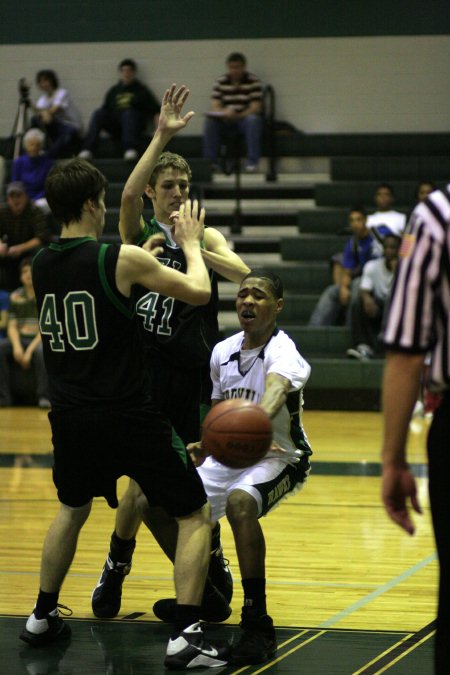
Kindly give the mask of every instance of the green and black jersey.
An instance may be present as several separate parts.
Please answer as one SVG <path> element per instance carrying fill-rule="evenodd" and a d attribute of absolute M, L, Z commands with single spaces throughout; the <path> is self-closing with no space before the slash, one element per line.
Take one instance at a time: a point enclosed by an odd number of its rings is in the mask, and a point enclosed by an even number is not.
<path fill-rule="evenodd" d="M 173 365 L 185 368 L 196 368 L 209 363 L 211 352 L 219 338 L 218 329 L 218 294 L 216 274 L 211 269 L 210 273 L 212 292 L 209 304 L 202 306 L 193 306 L 138 286 L 133 286 L 133 294 L 136 315 L 145 346 L 149 356 L 162 358 L 169 361 Z M 186 273 L 187 265 L 182 248 L 172 245 L 165 234 L 164 252 L 158 258 L 161 263 Z M 164 232 L 153 218 L 151 223 L 147 225 L 139 245 L 143 243 L 153 234 Z"/>
<path fill-rule="evenodd" d="M 117 288 L 115 278 L 120 245 L 101 244 L 89 237 L 62 239 L 37 253 L 33 261 L 33 282 L 37 299 L 45 362 L 49 377 L 51 402 L 54 409 L 77 407 L 107 407 L 132 401 L 141 396 L 143 391 L 143 350 L 135 320 L 132 300 L 123 296 Z"/>

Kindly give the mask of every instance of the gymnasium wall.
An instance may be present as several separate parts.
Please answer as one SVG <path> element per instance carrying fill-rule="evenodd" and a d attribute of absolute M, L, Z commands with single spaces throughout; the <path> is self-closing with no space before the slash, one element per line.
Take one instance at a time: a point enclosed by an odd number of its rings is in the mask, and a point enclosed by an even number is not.
<path fill-rule="evenodd" d="M 36 71 L 42 68 L 54 68 L 78 105 L 86 125 L 92 110 L 100 105 L 104 92 L 117 78 L 116 64 L 128 55 L 138 61 L 141 78 L 148 83 L 159 98 L 165 87 L 173 81 L 187 84 L 192 91 L 188 106 L 197 112 L 186 133 L 201 133 L 203 111 L 208 109 L 212 82 L 224 69 L 225 56 L 232 51 L 243 51 L 247 56 L 249 69 L 274 86 L 277 97 L 277 118 L 287 120 L 306 133 L 385 132 L 446 132 L 450 127 L 449 67 L 450 59 L 449 16 L 447 3 L 436 0 L 427 3 L 380 0 L 376 3 L 344 1 L 306 3 L 300 0 L 235 1 L 195 0 L 189 4 L 156 0 L 107 1 L 100 3 L 87 0 L 78 3 L 50 0 L 23 0 L 19 17 L 14 6 L 3 3 L 0 27 L 0 137 L 11 134 L 18 103 L 17 81 L 23 76 L 33 81 Z M 32 99 L 39 93 L 33 84 Z"/>

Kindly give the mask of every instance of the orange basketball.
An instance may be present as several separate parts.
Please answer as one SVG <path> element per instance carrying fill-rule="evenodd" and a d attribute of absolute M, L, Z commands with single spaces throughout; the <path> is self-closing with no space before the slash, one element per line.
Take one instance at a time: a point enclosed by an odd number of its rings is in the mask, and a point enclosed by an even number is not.
<path fill-rule="evenodd" d="M 233 468 L 245 468 L 256 464 L 269 450 L 272 440 L 272 426 L 270 418 L 261 406 L 244 399 L 237 398 L 223 401 L 215 405 L 206 416 L 203 424 L 202 439 L 202 447 L 224 465 Z"/>

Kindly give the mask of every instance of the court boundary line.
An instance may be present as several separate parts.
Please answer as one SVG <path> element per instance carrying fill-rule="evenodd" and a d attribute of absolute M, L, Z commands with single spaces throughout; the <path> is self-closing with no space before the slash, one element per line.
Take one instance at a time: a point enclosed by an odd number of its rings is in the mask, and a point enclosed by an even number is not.
<path fill-rule="evenodd" d="M 319 629 L 328 628 L 341 620 L 346 618 L 353 613 L 392 589 L 437 559 L 437 554 L 434 552 L 426 558 L 412 566 L 404 572 L 378 587 L 376 590 L 370 593 L 329 618 L 317 626 Z"/>
<path fill-rule="evenodd" d="M 389 650 L 380 655 L 377 659 L 368 663 L 367 666 L 352 675 L 379 675 L 416 649 L 422 644 L 432 637 L 435 632 L 436 626 L 436 619 L 418 631 L 409 636 L 406 640 L 401 641 L 395 645 Z"/>

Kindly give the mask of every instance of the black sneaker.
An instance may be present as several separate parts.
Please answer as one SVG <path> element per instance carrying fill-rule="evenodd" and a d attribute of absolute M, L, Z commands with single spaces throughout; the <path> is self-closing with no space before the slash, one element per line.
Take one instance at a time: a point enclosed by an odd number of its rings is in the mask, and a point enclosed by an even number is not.
<path fill-rule="evenodd" d="M 207 622 L 223 622 L 231 615 L 232 611 L 231 607 L 221 593 L 215 589 L 208 594 L 203 596 L 200 615 L 200 619 Z M 176 611 L 176 607 L 177 603 L 175 598 L 158 600 L 153 606 L 153 611 L 156 617 L 162 621 L 168 623 L 175 623 Z"/>
<path fill-rule="evenodd" d="M 42 647 L 58 640 L 67 639 L 71 636 L 71 629 L 63 620 L 59 615 L 57 608 L 42 619 L 36 619 L 34 611 L 28 619 L 25 627 L 19 638 L 33 647 Z"/>
<path fill-rule="evenodd" d="M 194 623 L 175 636 L 170 638 L 168 643 L 164 665 L 167 668 L 173 670 L 181 670 L 186 668 L 209 667 L 219 667 L 227 664 L 227 657 L 229 652 L 229 648 L 220 646 L 216 647 L 206 642 L 204 635 L 199 623 Z"/>
<path fill-rule="evenodd" d="M 208 575 L 211 582 L 224 597 L 230 604 L 233 594 L 233 578 L 229 566 L 229 561 L 224 556 L 222 546 L 220 545 L 215 551 L 211 553 L 208 571 Z"/>
<path fill-rule="evenodd" d="M 97 584 L 92 594 L 92 598 L 91 602 L 94 615 L 99 618 L 113 618 L 119 613 L 121 605 L 122 587 L 125 576 L 129 574 L 132 566 L 131 562 L 127 563 L 114 563 L 108 556 Z"/>
<path fill-rule="evenodd" d="M 241 625 L 242 632 L 239 641 L 235 647 L 233 647 L 230 656 L 230 662 L 237 665 L 246 665 L 263 663 L 269 660 L 275 656 L 277 649 L 277 643 L 275 631 L 272 618 L 266 614 L 256 619 L 251 619 L 243 618 Z"/>

